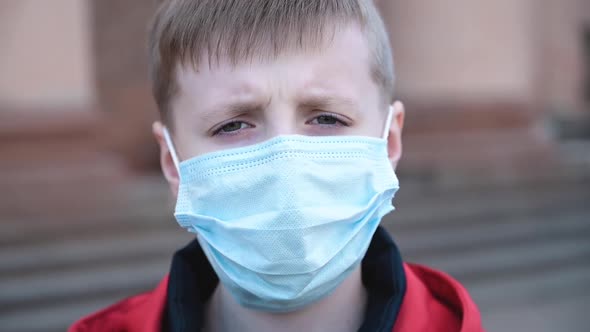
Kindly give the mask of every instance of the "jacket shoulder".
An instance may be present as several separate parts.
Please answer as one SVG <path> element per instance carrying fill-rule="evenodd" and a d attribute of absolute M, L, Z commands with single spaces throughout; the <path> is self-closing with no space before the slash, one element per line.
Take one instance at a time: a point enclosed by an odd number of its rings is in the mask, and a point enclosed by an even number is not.
<path fill-rule="evenodd" d="M 128 298 L 99 311 L 82 318 L 73 324 L 68 330 L 68 332 L 95 332 L 102 331 L 125 332 L 156 332 L 160 330 L 165 305 L 168 277 L 165 277 L 154 290 L 134 296 Z"/>
<path fill-rule="evenodd" d="M 456 280 L 445 273 L 420 265 L 405 263 L 404 267 L 407 283 L 405 296 L 393 332 L 426 331 L 433 332 L 437 331 L 444 332 L 484 332 L 481 320 L 479 310 L 464 287 Z"/>

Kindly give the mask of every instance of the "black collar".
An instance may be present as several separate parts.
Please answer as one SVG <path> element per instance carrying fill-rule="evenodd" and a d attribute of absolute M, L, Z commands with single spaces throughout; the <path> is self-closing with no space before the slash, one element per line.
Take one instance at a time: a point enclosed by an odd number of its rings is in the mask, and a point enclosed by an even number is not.
<path fill-rule="evenodd" d="M 210 265 L 197 240 L 194 240 L 188 245 L 175 253 L 172 262 L 167 293 L 165 316 L 163 323 L 163 331 L 176 332 L 193 332 L 200 331 L 204 325 L 204 311 L 205 305 L 212 294 L 219 281 L 214 271 Z M 368 292 L 368 303 L 364 321 L 359 331 L 364 332 L 388 332 L 392 330 L 400 308 L 406 288 L 406 280 L 400 253 L 392 239 L 384 228 L 379 227 L 374 235 L 368 250 L 362 262 L 362 281 Z"/>

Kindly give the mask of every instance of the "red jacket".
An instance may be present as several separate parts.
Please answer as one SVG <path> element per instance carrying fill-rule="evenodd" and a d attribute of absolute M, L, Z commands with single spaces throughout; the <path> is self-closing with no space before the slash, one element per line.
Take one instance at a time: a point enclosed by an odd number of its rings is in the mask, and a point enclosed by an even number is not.
<path fill-rule="evenodd" d="M 404 264 L 407 282 L 406 291 L 403 302 L 392 332 L 477 332 L 484 331 L 481 323 L 479 311 L 467 292 L 458 282 L 446 274 L 422 266 L 411 264 Z M 153 291 L 126 299 L 108 308 L 86 317 L 75 323 L 68 331 L 73 332 L 101 332 L 105 331 L 128 332 L 158 332 L 161 326 L 165 303 L 168 280 L 166 276 Z"/>

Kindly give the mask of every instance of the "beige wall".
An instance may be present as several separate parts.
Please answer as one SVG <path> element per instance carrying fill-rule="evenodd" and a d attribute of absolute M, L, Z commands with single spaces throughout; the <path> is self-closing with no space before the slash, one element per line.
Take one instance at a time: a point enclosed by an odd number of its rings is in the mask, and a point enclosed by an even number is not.
<path fill-rule="evenodd" d="M 402 1 L 380 0 L 390 23 L 398 74 L 398 92 L 401 97 L 419 100 L 440 99 L 488 101 L 493 99 L 524 101 L 539 101 L 556 109 L 574 109 L 578 106 L 582 68 L 578 30 L 583 19 L 590 20 L 590 1 L 584 0 L 422 0 Z M 0 6 L 0 106 L 16 106 L 28 109 L 46 109 L 61 107 L 84 109 L 96 99 L 94 81 L 92 44 L 87 0 L 1 0 Z"/>
<path fill-rule="evenodd" d="M 0 8 L 0 108 L 14 108 L 40 111 L 63 108 L 72 109 L 87 109 L 94 101 L 95 95 L 93 79 L 89 16 L 87 0 L 1 0 Z"/>
<path fill-rule="evenodd" d="M 382 4 L 389 16 L 398 76 L 398 92 L 402 97 L 414 99 L 446 99 L 461 100 L 470 99 L 487 101 L 491 99 L 531 100 L 534 88 L 534 7 L 538 2 L 531 0 L 487 0 L 483 1 L 461 0 L 413 0 L 411 1 L 383 1 Z"/>
<path fill-rule="evenodd" d="M 578 0 L 578 2 L 581 9 L 582 7 L 581 14 L 581 15 L 586 24 L 590 24 L 590 1 L 586 0 Z"/>
<path fill-rule="evenodd" d="M 583 20 L 590 17 L 590 5 L 586 4 L 579 0 L 544 0 L 543 9 L 539 17 L 540 40 L 539 51 L 540 56 L 539 67 L 539 98 L 550 111 L 560 113 L 576 112 L 581 110 L 583 76 L 584 72 L 582 34 Z"/>

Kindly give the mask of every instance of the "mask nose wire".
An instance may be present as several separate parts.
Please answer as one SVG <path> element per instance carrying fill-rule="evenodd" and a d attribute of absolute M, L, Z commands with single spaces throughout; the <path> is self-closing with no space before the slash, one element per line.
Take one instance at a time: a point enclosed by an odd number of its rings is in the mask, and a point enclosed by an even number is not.
<path fill-rule="evenodd" d="M 180 174 L 179 163 L 179 159 L 169 132 L 165 126 L 163 129 L 163 136 L 167 146 L 171 154 L 172 159 L 178 173 Z"/>
<path fill-rule="evenodd" d="M 391 127 L 392 116 L 393 118 L 394 107 L 391 105 L 390 105 L 386 121 L 384 131 L 382 137 L 383 139 L 387 140 L 389 136 L 389 132 Z"/>

